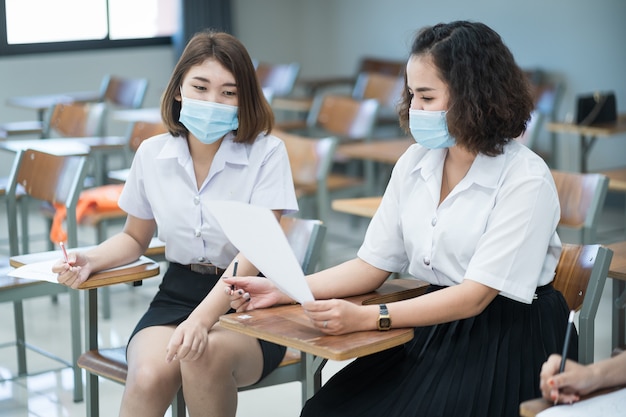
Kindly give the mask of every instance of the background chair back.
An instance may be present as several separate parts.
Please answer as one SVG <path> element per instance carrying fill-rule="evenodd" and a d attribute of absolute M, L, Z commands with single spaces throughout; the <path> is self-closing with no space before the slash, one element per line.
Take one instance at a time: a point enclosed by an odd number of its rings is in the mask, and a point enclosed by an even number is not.
<path fill-rule="evenodd" d="M 7 194 L 10 235 L 17 238 L 17 207 L 16 192 L 19 184 L 28 197 L 44 201 L 51 204 L 58 203 L 64 204 L 67 208 L 68 247 L 77 247 L 76 207 L 86 172 L 86 157 L 80 156 L 57 156 L 29 149 L 20 152 L 17 156 L 9 178 L 9 188 Z"/>
<path fill-rule="evenodd" d="M 553 286 L 562 293 L 568 305 L 571 310 L 580 311 L 578 328 L 579 334 L 579 362 L 584 363 L 590 363 L 594 361 L 594 323 L 598 307 L 602 294 L 612 257 L 612 251 L 600 245 L 589 245 L 563 244 L 563 249 L 557 267 Z"/>
<path fill-rule="evenodd" d="M 103 132 L 106 119 L 106 103 L 94 103 L 76 102 L 74 103 L 61 103 L 54 105 L 48 113 L 48 116 L 44 124 L 44 137 L 52 137 L 56 136 L 69 137 L 80 137 L 101 136 Z"/>
<path fill-rule="evenodd" d="M 377 73 L 371 73 L 363 72 L 358 75 L 352 94 L 353 98 L 360 99 L 377 99 L 382 107 L 394 109 L 400 100 L 404 86 L 404 80 L 402 76 Z"/>
<path fill-rule="evenodd" d="M 272 64 L 261 62 L 259 62 L 256 67 L 256 73 L 262 88 L 270 91 L 272 97 L 278 97 L 287 96 L 291 94 L 294 88 L 300 69 L 300 64 L 294 62 L 285 64 Z"/>
<path fill-rule="evenodd" d="M 370 99 L 358 100 L 347 96 L 327 94 L 316 97 L 308 116 L 307 125 L 312 129 L 320 129 L 327 132 L 324 136 L 328 134 L 338 136 L 342 141 L 357 140 L 370 140 L 375 123 L 379 107 L 378 101 L 374 99 Z"/>
<path fill-rule="evenodd" d="M 101 85 L 101 101 L 106 102 L 120 108 L 131 109 L 140 108 L 143 104 L 149 81 L 145 78 L 128 78 L 110 75 L 106 75 L 103 79 Z"/>
<path fill-rule="evenodd" d="M 561 216 L 559 224 L 559 233 L 563 235 L 564 240 L 569 241 L 567 235 L 573 233 L 577 235 L 576 242 L 569 242 L 587 244 L 594 243 L 599 219 L 606 197 L 608 186 L 608 178 L 602 174 L 590 173 L 583 174 L 556 170 L 551 170 L 557 189 L 561 210 Z"/>

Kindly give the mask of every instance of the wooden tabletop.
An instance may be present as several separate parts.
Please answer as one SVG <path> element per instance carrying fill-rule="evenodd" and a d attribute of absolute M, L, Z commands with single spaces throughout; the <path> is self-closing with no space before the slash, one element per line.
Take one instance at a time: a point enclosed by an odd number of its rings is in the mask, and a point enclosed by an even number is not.
<path fill-rule="evenodd" d="M 124 149 L 127 143 L 127 138 L 122 136 L 95 136 L 93 137 L 70 137 L 22 140 L 14 140 L 0 141 L 0 148 L 15 152 L 26 149 L 32 149 L 57 155 L 87 155 L 94 151 L 116 151 Z"/>
<path fill-rule="evenodd" d="M 605 245 L 613 251 L 613 255 L 611 263 L 609 268 L 608 277 L 621 280 L 626 282 L 626 241 L 622 241 L 611 244 Z"/>
<path fill-rule="evenodd" d="M 520 406 L 519 412 L 521 417 L 536 417 L 539 413 L 548 409 L 554 406 L 553 403 L 543 398 L 537 398 L 530 400 L 524 401 Z M 623 385 L 615 387 L 606 388 L 596 391 L 592 393 L 581 398 L 581 401 L 587 399 L 610 393 L 625 387 Z M 567 404 L 562 404 L 558 406 L 565 406 L 566 408 Z"/>
<path fill-rule="evenodd" d="M 131 122 L 162 122 L 160 108 L 158 107 L 151 107 L 149 108 L 128 109 L 120 110 L 114 110 L 112 113 L 112 119 L 120 121 Z"/>
<path fill-rule="evenodd" d="M 562 133 L 571 133 L 590 136 L 607 136 L 614 135 L 619 133 L 626 132 L 626 114 L 620 114 L 616 123 L 605 123 L 587 126 L 578 125 L 574 123 L 556 122 L 546 123 L 546 129 L 551 132 Z"/>
<path fill-rule="evenodd" d="M 78 287 L 83 290 L 97 288 L 113 284 L 126 283 L 137 281 L 159 275 L 160 268 L 158 263 L 148 258 L 143 258 L 146 262 L 142 264 L 130 267 L 104 271 L 92 274 L 89 279 Z M 50 251 L 14 256 L 10 258 L 10 265 L 16 268 L 30 263 L 47 261 L 54 259 L 60 259 L 63 253 L 59 250 L 57 251 Z M 73 250 L 85 251 L 91 247 L 81 247 Z"/>
<path fill-rule="evenodd" d="M 339 212 L 371 218 L 375 213 L 381 203 L 382 197 L 380 196 L 373 197 L 368 197 L 344 199 L 334 199 L 331 204 L 332 209 Z"/>
<path fill-rule="evenodd" d="M 400 157 L 415 141 L 411 138 L 399 138 L 397 139 L 392 139 L 378 140 L 371 142 L 343 144 L 338 147 L 336 154 L 355 159 L 369 160 L 394 165 Z"/>
<path fill-rule="evenodd" d="M 100 93 L 96 91 L 79 91 L 77 92 L 71 92 L 55 94 L 24 96 L 10 97 L 12 98 L 7 99 L 7 104 L 11 106 L 37 110 L 45 110 L 55 104 L 61 103 L 82 102 L 90 102 L 99 100 L 100 96 Z"/>
<path fill-rule="evenodd" d="M 220 317 L 220 326 L 245 334 L 292 348 L 327 359 L 341 361 L 372 354 L 405 343 L 413 338 L 413 328 L 393 329 L 386 331 L 365 331 L 336 336 L 326 335 L 312 325 L 300 305 L 285 305 L 266 309 L 262 309 L 241 313 L 233 313 Z M 402 280 L 390 280 L 383 285 L 380 291 L 373 293 L 355 297 L 350 297 L 349 301 L 360 304 L 371 304 L 376 300 L 388 300 L 389 292 L 387 286 L 400 285 L 394 282 Z M 403 280 L 416 289 L 423 288 L 425 283 L 415 280 Z M 406 292 L 406 288 L 400 287 L 396 293 L 401 294 Z"/>

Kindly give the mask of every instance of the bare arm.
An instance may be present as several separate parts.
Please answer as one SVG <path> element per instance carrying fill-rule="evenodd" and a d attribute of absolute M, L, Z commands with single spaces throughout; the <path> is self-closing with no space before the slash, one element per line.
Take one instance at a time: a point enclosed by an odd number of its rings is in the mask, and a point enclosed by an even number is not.
<path fill-rule="evenodd" d="M 541 368 L 540 385 L 543 397 L 551 401 L 557 400 L 563 403 L 579 401 L 580 397 L 601 389 L 626 384 L 626 351 L 618 355 L 589 365 L 583 365 L 570 360 L 566 361 L 565 371 L 559 374 L 561 355 L 552 354 Z"/>
<path fill-rule="evenodd" d="M 53 266 L 52 271 L 58 274 L 58 283 L 75 288 L 88 279 L 91 273 L 132 262 L 139 258 L 147 248 L 156 228 L 155 220 L 144 220 L 128 215 L 123 231 L 113 236 L 92 249 L 84 253 L 70 251 L 68 255 L 69 263 L 60 260 Z"/>

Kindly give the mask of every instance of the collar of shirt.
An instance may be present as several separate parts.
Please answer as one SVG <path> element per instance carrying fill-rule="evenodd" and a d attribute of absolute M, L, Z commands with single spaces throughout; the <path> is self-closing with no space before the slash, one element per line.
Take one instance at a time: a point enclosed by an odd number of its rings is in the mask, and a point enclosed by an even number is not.
<path fill-rule="evenodd" d="M 221 170 L 227 162 L 238 165 L 249 165 L 248 153 L 249 145 L 236 143 L 233 141 L 234 135 L 231 132 L 224 137 L 214 159 L 214 167 Z M 164 145 L 156 159 L 165 159 L 176 158 L 181 166 L 190 162 L 191 157 L 187 143 L 185 139 L 181 137 L 173 137 Z"/>
<path fill-rule="evenodd" d="M 496 188 L 498 182 L 505 168 L 506 156 L 506 150 L 501 154 L 493 157 L 482 154 L 478 154 L 466 176 L 462 184 L 462 188 L 469 187 L 472 183 L 487 188 Z M 419 173 L 423 178 L 426 183 L 432 175 L 439 175 L 442 169 L 442 165 L 448 149 L 434 149 L 432 150 L 427 150 L 423 157 L 416 164 L 411 173 Z"/>

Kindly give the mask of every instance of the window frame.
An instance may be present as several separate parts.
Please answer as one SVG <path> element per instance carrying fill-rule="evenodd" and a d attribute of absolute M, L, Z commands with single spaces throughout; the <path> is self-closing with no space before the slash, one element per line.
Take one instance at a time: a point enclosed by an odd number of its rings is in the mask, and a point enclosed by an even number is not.
<path fill-rule="evenodd" d="M 6 10 L 5 0 L 0 0 L 0 57 L 32 54 L 49 53 L 69 52 L 91 50 L 120 48 L 152 46 L 172 44 L 172 36 L 164 36 L 148 38 L 112 40 L 108 38 L 97 40 L 73 41 L 9 45 L 7 37 Z"/>

